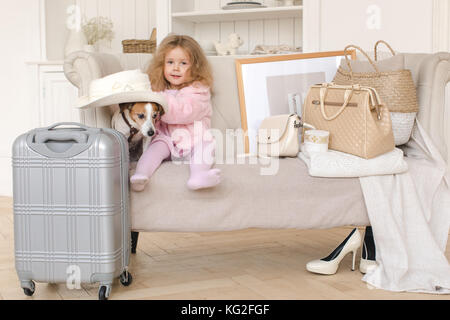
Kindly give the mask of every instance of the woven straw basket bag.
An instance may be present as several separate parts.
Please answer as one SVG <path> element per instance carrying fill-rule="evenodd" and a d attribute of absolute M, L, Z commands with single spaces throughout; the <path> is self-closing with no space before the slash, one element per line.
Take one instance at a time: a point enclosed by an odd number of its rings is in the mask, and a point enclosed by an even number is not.
<path fill-rule="evenodd" d="M 348 68 L 348 71 L 339 66 L 339 68 L 333 82 L 340 85 L 350 85 L 357 84 L 370 87 L 375 88 L 380 96 L 382 101 L 388 108 L 391 114 L 392 126 L 396 145 L 401 145 L 409 141 L 414 124 L 416 115 L 419 109 L 416 92 L 416 88 L 410 70 L 404 69 L 385 72 L 380 72 L 373 60 L 368 55 L 368 54 L 359 47 L 354 45 L 350 45 L 345 48 L 346 51 L 351 48 L 359 50 L 368 60 L 375 72 L 353 72 L 351 64 L 347 56 L 345 56 Z M 377 49 L 379 44 L 385 44 L 394 56 L 395 52 L 385 41 L 381 40 L 375 44 L 374 56 L 377 62 Z"/>
<path fill-rule="evenodd" d="M 139 40 L 135 39 L 123 40 L 122 43 L 123 49 L 123 53 L 154 53 L 156 50 L 157 45 L 156 41 L 156 37 L 157 33 L 156 28 L 153 28 L 151 36 L 149 40 Z"/>

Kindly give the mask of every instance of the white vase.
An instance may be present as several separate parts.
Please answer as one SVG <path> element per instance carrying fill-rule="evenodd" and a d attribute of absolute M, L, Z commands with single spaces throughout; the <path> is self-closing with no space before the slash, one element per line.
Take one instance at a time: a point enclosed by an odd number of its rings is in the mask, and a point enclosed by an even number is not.
<path fill-rule="evenodd" d="M 96 49 L 94 45 L 92 45 L 86 44 L 85 46 L 84 44 L 83 51 L 92 53 L 97 51 L 96 50 Z"/>
<path fill-rule="evenodd" d="M 66 57 L 71 53 L 78 51 L 83 51 L 85 47 L 88 43 L 83 31 L 81 29 L 79 30 L 74 29 L 72 30 L 71 30 L 65 45 L 65 57 Z"/>

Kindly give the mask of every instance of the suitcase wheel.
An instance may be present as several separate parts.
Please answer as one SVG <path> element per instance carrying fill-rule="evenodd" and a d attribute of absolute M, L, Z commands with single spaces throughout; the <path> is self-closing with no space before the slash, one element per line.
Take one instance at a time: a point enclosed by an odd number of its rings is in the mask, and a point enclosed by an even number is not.
<path fill-rule="evenodd" d="M 120 276 L 119 280 L 123 286 L 129 286 L 132 282 L 132 276 L 128 271 L 124 271 Z"/>
<path fill-rule="evenodd" d="M 109 295 L 111 290 L 111 287 L 109 286 L 103 286 L 105 285 L 99 287 L 99 289 L 98 296 L 99 300 L 108 300 Z"/>
<path fill-rule="evenodd" d="M 35 290 L 35 283 L 32 281 L 30 281 L 30 288 L 23 288 L 24 292 L 24 293 L 26 296 L 30 296 L 30 297 L 34 294 Z"/>

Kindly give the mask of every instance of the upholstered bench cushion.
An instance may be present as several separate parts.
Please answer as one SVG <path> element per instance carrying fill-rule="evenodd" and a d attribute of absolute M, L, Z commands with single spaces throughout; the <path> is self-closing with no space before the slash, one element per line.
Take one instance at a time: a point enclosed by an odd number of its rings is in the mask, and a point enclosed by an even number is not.
<path fill-rule="evenodd" d="M 278 174 L 265 176 L 260 175 L 260 164 L 248 164 L 215 165 L 222 170 L 223 182 L 215 188 L 198 191 L 191 191 L 185 186 L 189 176 L 189 165 L 177 165 L 169 161 L 162 164 L 155 173 L 144 191 L 140 193 L 131 192 L 132 230 L 137 231 L 162 231 L 191 232 L 239 230 L 249 228 L 297 228 L 301 229 L 328 228 L 345 225 L 368 225 L 369 223 L 359 179 L 342 179 L 314 178 L 309 176 L 306 165 L 300 160 L 295 158 L 280 159 Z"/>

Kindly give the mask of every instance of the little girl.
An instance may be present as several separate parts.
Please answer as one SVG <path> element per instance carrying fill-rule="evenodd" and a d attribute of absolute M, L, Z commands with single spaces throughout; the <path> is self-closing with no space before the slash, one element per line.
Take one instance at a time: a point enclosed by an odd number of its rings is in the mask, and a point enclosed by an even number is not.
<path fill-rule="evenodd" d="M 196 41 L 188 36 L 170 35 L 163 40 L 154 56 L 148 71 L 153 91 L 161 92 L 167 100 L 169 107 L 169 111 L 163 115 L 156 126 L 157 132 L 150 145 L 140 158 L 138 162 L 135 174 L 130 178 L 132 190 L 142 191 L 152 175 L 162 162 L 170 157 L 190 159 L 190 177 L 187 183 L 188 188 L 195 190 L 213 187 L 220 183 L 220 169 L 212 169 L 214 158 L 214 141 L 208 131 L 211 126 L 211 119 L 212 111 L 210 90 L 213 81 L 211 69 L 204 52 Z"/>

